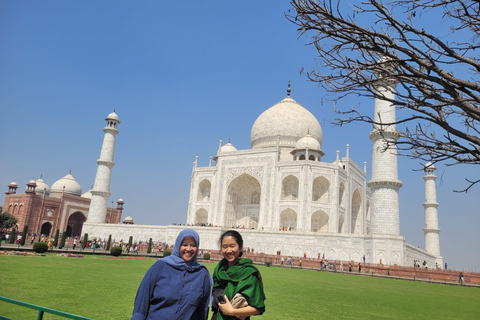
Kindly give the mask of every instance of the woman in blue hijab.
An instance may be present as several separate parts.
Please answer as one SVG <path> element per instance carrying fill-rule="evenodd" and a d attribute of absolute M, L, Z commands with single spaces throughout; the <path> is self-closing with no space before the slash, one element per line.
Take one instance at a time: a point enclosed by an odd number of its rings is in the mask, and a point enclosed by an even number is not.
<path fill-rule="evenodd" d="M 197 232 L 191 229 L 184 229 L 177 237 L 172 255 L 157 261 L 146 273 L 140 285 L 136 295 L 133 313 L 131 320 L 160 319 L 181 319 L 202 320 L 207 319 L 212 287 L 212 279 L 206 267 L 198 263 L 196 259 L 199 246 L 199 236 Z"/>

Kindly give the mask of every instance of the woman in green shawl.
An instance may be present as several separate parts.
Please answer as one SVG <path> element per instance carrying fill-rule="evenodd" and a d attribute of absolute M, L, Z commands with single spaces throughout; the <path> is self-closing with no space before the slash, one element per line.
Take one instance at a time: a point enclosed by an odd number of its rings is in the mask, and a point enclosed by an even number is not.
<path fill-rule="evenodd" d="M 251 259 L 241 258 L 243 251 L 243 240 L 241 236 L 237 231 L 229 230 L 222 234 L 220 239 L 221 251 L 224 258 L 219 262 L 214 271 L 213 276 L 214 283 L 212 309 L 213 313 L 212 320 L 222 319 L 227 320 L 240 318 L 241 319 L 249 319 L 250 316 L 261 314 L 265 311 L 265 306 L 264 302 L 265 298 L 261 276 L 258 270 L 253 264 Z M 249 304 L 239 308 L 244 297 L 243 305 Z M 232 306 L 232 299 L 236 300 Z"/>

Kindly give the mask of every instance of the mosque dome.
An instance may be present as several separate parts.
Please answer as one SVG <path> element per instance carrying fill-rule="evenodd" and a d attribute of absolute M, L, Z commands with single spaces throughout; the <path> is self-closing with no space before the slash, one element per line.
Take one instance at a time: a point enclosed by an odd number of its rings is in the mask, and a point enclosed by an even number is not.
<path fill-rule="evenodd" d="M 123 221 L 124 224 L 134 224 L 133 218 L 131 216 L 127 216 Z"/>
<path fill-rule="evenodd" d="M 79 184 L 71 174 L 68 174 L 62 178 L 58 180 L 52 185 L 51 189 L 51 193 L 61 193 L 63 192 L 75 195 L 81 196 L 82 192 L 81 186 Z M 65 190 L 63 190 L 64 185 L 65 186 Z"/>
<path fill-rule="evenodd" d="M 298 140 L 304 137 L 309 133 L 311 137 L 318 141 L 321 148 L 322 140 L 322 130 L 320 125 L 315 116 L 288 95 L 287 97 L 262 113 L 256 120 L 251 131 L 251 143 L 252 149 L 259 148 L 267 148 L 276 146 L 279 134 L 279 142 L 281 147 L 289 147 L 294 148 Z"/>
<path fill-rule="evenodd" d="M 109 114 L 106 119 L 117 120 L 117 121 L 119 120 L 118 115 L 114 112 L 113 112 Z"/>
<path fill-rule="evenodd" d="M 298 150 L 303 150 L 308 148 L 310 150 L 321 150 L 320 142 L 308 134 L 306 136 L 298 140 L 295 146 L 295 149 Z"/>
<path fill-rule="evenodd" d="M 36 180 L 36 185 L 35 193 L 40 194 L 40 193 L 43 194 L 45 190 L 45 194 L 48 195 L 50 192 L 50 187 L 46 184 L 42 178 L 38 178 L 40 179 Z"/>
<path fill-rule="evenodd" d="M 89 191 L 88 191 L 80 196 L 83 198 L 92 199 L 92 194 L 90 189 Z"/>
<path fill-rule="evenodd" d="M 16 186 L 17 186 L 17 183 L 14 181 L 12 181 L 9 186 L 13 186 L 11 187 Z"/>
<path fill-rule="evenodd" d="M 237 151 L 237 150 L 230 142 L 226 144 L 221 147 L 220 151 L 223 152 L 228 152 Z"/>

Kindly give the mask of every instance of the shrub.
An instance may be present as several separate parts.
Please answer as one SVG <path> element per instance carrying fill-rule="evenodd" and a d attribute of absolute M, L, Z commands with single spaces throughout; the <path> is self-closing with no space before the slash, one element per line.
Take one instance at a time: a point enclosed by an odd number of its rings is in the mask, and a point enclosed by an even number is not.
<path fill-rule="evenodd" d="M 14 227 L 11 231 L 9 241 L 10 244 L 14 244 L 16 239 L 16 231 Z"/>
<path fill-rule="evenodd" d="M 166 257 L 171 255 L 171 251 L 169 250 L 164 250 L 163 253 L 163 257 Z"/>
<path fill-rule="evenodd" d="M 211 253 L 204 253 L 203 255 L 203 259 L 206 260 L 210 260 L 211 255 L 209 254 Z"/>
<path fill-rule="evenodd" d="M 152 238 L 150 238 L 148 244 L 147 253 L 150 254 L 152 250 Z"/>
<path fill-rule="evenodd" d="M 65 230 L 62 234 L 60 242 L 59 247 L 62 248 L 65 246 L 66 238 L 66 234 Z"/>
<path fill-rule="evenodd" d="M 28 230 L 28 226 L 26 225 L 25 224 L 22 234 L 22 239 L 21 237 L 20 245 L 24 246 L 25 244 L 26 239 Z"/>
<path fill-rule="evenodd" d="M 268 267 L 269 267 L 273 264 L 272 263 L 271 261 L 267 261 L 266 263 L 265 261 L 265 265 Z"/>
<path fill-rule="evenodd" d="M 45 253 L 48 249 L 48 244 L 45 242 L 37 242 L 33 244 L 33 251 L 37 253 Z"/>
<path fill-rule="evenodd" d="M 119 246 L 113 246 L 115 247 L 111 247 L 110 250 L 111 255 L 116 256 L 120 256 L 122 252 L 122 248 Z"/>
<path fill-rule="evenodd" d="M 81 244 L 82 249 L 85 249 L 86 246 L 88 241 L 88 233 L 85 233 L 83 238 L 82 245 Z"/>
<path fill-rule="evenodd" d="M 53 244 L 54 247 L 56 248 L 58 246 L 59 230 L 58 228 L 55 233 Z"/>
<path fill-rule="evenodd" d="M 133 243 L 133 236 L 130 236 L 129 239 L 127 250 L 127 252 L 129 252 L 131 247 L 132 247 Z"/>
<path fill-rule="evenodd" d="M 106 245 L 106 250 L 110 250 L 111 243 L 111 239 L 112 237 L 110 234 Z"/>

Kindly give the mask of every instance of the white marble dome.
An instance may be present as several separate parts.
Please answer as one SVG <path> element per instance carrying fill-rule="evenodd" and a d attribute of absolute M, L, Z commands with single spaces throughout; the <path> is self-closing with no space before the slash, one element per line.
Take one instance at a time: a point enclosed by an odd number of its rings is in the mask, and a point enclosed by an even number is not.
<path fill-rule="evenodd" d="M 88 191 L 80 196 L 83 198 L 92 199 L 92 194 L 90 189 L 89 191 Z"/>
<path fill-rule="evenodd" d="M 36 194 L 43 194 L 45 191 L 45 193 L 47 196 L 50 192 L 50 187 L 46 184 L 42 178 L 38 178 L 40 179 L 36 180 L 36 186 L 37 184 L 35 191 Z"/>
<path fill-rule="evenodd" d="M 280 135 L 280 146 L 294 148 L 298 140 L 304 137 L 309 133 L 312 137 L 318 141 L 321 147 L 322 141 L 322 130 L 320 125 L 315 116 L 289 96 L 288 96 L 264 112 L 256 119 L 251 131 L 251 143 L 252 149 L 259 148 L 264 148 L 275 147 L 277 143 L 277 136 Z"/>
<path fill-rule="evenodd" d="M 230 142 L 226 144 L 221 147 L 220 151 L 223 152 L 228 152 L 237 151 L 237 150 Z"/>
<path fill-rule="evenodd" d="M 321 150 L 321 146 L 318 140 L 317 140 L 308 134 L 307 135 L 296 142 L 295 149 L 298 150 L 304 150 L 308 148 L 310 150 L 314 150 L 316 151 Z"/>
<path fill-rule="evenodd" d="M 52 186 L 50 192 L 53 193 L 61 193 L 63 192 L 63 188 L 65 185 L 65 189 L 64 192 L 67 193 L 80 196 L 82 195 L 82 189 L 78 182 L 75 179 L 71 174 L 67 174 L 67 175 L 60 179 L 55 182 Z"/>
<path fill-rule="evenodd" d="M 114 112 L 113 112 L 109 114 L 106 119 L 107 121 L 107 119 L 116 120 L 118 121 L 119 120 L 118 115 Z"/>

